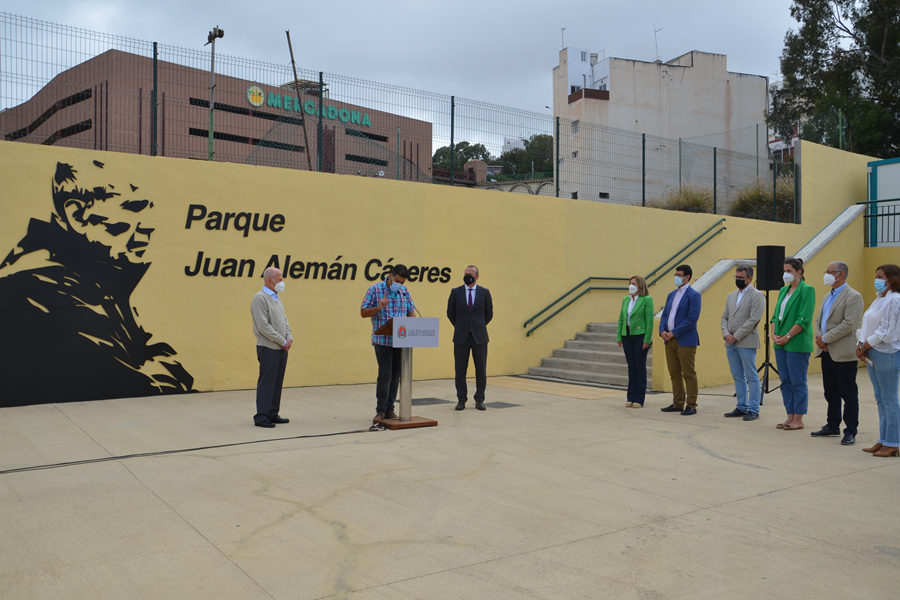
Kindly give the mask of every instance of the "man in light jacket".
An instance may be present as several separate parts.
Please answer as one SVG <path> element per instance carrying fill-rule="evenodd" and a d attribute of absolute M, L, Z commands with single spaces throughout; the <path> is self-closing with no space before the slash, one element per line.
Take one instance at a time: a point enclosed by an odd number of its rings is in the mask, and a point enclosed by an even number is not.
<path fill-rule="evenodd" d="M 268 267 L 264 273 L 264 288 L 255 294 L 251 303 L 251 311 L 254 335 L 257 339 L 256 349 L 259 366 L 256 400 L 257 411 L 254 417 L 254 424 L 260 427 L 271 428 L 278 424 L 286 424 L 290 420 L 279 415 L 282 388 L 288 355 L 292 345 L 292 334 L 280 296 L 285 288 L 282 273 L 278 268 Z"/>
<path fill-rule="evenodd" d="M 743 417 L 744 421 L 758 420 L 761 400 L 761 388 L 756 363 L 757 350 L 760 346 L 759 340 L 758 325 L 763 316 L 765 305 L 765 295 L 751 285 L 753 277 L 753 267 L 748 265 L 738 265 L 733 279 L 738 289 L 729 294 L 721 320 L 721 328 L 731 372 L 735 382 L 737 405 L 734 410 L 724 415 L 726 417 Z"/>
<path fill-rule="evenodd" d="M 844 434 L 841 445 L 853 445 L 857 433 L 859 409 L 857 382 L 858 362 L 856 355 L 856 331 L 860 327 L 865 304 L 860 294 L 847 285 L 849 270 L 846 262 L 836 261 L 829 264 L 824 277 L 824 283 L 832 288 L 825 297 L 815 320 L 815 356 L 821 358 L 824 393 L 828 405 L 827 423 L 820 431 L 810 433 L 814 437 L 839 437 L 842 418 L 842 399 L 843 407 Z"/>

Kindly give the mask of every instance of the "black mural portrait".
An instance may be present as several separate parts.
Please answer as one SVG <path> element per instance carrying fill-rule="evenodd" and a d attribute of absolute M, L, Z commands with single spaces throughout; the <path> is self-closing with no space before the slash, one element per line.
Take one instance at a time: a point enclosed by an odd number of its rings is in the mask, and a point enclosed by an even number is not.
<path fill-rule="evenodd" d="M 94 161 L 77 170 L 71 165 L 58 163 L 51 185 L 54 210 L 49 221 L 31 219 L 26 234 L 0 264 L 0 407 L 191 392 L 194 380 L 180 363 L 170 358 L 177 353 L 166 343 L 150 343 L 151 336 L 138 323 L 138 310 L 131 306 L 131 295 L 150 266 L 145 257 L 153 229 L 142 224 L 154 203 L 142 197 L 138 187 L 128 182 L 114 185 L 102 162 Z M 30 200 L 9 198 L 5 202 Z"/>

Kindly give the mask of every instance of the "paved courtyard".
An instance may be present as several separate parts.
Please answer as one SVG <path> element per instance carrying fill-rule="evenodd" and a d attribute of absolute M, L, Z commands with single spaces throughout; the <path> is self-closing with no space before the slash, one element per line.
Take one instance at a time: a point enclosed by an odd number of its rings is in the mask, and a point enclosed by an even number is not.
<path fill-rule="evenodd" d="M 37 599 L 535 599 L 602 598 L 652 600 L 684 598 L 896 599 L 900 594 L 900 459 L 875 458 L 860 449 L 877 441 L 877 414 L 866 372 L 860 370 L 861 422 L 857 445 L 843 448 L 837 438 L 813 439 L 808 434 L 825 423 L 821 376 L 810 377 L 811 407 L 805 431 L 783 432 L 774 428 L 784 417 L 778 392 L 767 397 L 760 420 L 749 423 L 721 416 L 735 405 L 730 386 L 702 390 L 697 416 L 660 413 L 671 397 L 651 394 L 644 409 L 626 408 L 620 391 L 502 377 L 488 379 L 488 411 L 455 411 L 452 380 L 415 382 L 414 397 L 449 401 L 415 406 L 412 414 L 439 420 L 439 427 L 394 431 L 366 431 L 374 406 L 374 385 L 286 389 L 281 413 L 292 421 L 271 430 L 252 427 L 253 391 L 240 391 L 0 409 L 0 599 Z M 80 464 L 13 472 L 9 470 L 73 462 Z"/>

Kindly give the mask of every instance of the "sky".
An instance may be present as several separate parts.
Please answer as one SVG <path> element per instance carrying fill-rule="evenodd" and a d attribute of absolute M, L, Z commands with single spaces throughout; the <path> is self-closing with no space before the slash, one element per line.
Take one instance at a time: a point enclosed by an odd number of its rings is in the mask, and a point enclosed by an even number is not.
<path fill-rule="evenodd" d="M 790 0 L 758 0 L 752 3 L 709 0 L 607 2 L 576 0 L 556 4 L 526 0 L 431 2 L 402 0 L 315 2 L 224 0 L 205 2 L 162 0 L 136 2 L 121 0 L 44 0 L 40 4 L 0 2 L 0 11 L 89 30 L 179 46 L 202 48 L 208 32 L 217 24 L 226 34 L 217 44 L 216 53 L 283 64 L 290 62 L 284 30 L 290 29 L 298 67 L 337 74 L 550 114 L 546 106 L 552 106 L 552 68 L 558 64 L 558 52 L 564 45 L 616 57 L 652 61 L 659 55 L 664 62 L 693 49 L 728 55 L 728 70 L 777 78 L 785 32 L 797 25 L 790 15 Z"/>

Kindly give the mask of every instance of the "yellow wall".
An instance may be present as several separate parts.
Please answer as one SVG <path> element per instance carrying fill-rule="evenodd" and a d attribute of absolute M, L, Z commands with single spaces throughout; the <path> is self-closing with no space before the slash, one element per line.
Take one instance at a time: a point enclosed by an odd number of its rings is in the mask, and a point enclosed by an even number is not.
<path fill-rule="evenodd" d="M 470 262 L 482 269 L 480 283 L 492 291 L 495 308 L 488 374 L 523 374 L 589 323 L 615 320 L 623 292 L 605 290 L 587 295 L 527 339 L 523 322 L 585 277 L 600 275 L 624 277 L 647 273 L 722 217 L 582 201 L 220 163 L 212 163 L 0 142 L 0 179 L 5 195 L 0 207 L 0 253 L 4 256 L 24 236 L 29 218 L 48 220 L 52 210 L 50 188 L 57 161 L 72 163 L 79 171 L 79 184 L 101 180 L 139 186 L 138 194 L 155 202 L 145 225 L 156 227 L 146 259 L 153 263 L 131 300 L 145 329 L 174 348 L 199 390 L 245 389 L 255 387 L 256 361 L 249 312 L 250 297 L 262 287 L 261 272 L 271 254 L 309 261 L 356 263 L 357 280 L 286 279 L 285 305 L 295 338 L 285 382 L 286 386 L 373 382 L 376 372 L 368 320 L 359 317 L 359 306 L 369 284 L 362 274 L 369 259 L 451 268 L 450 283 L 408 283 L 411 294 L 423 316 L 444 316 L 450 288 L 461 285 L 463 270 Z M 803 225 L 792 225 L 728 218 L 725 231 L 688 260 L 697 278 L 721 258 L 754 258 L 756 245 L 783 244 L 791 255 L 846 207 L 865 198 L 865 158 L 803 143 Z M 734 283 L 725 277 L 704 294 L 698 365 L 703 386 L 730 381 L 718 330 L 721 308 Z M 185 230 L 189 204 L 203 204 L 209 211 L 283 214 L 286 222 L 282 232 L 207 231 L 200 220 Z M 820 276 L 828 260 L 844 260 L 851 266 L 851 285 L 864 269 L 861 218 L 810 265 L 809 280 L 822 290 Z M 442 320 L 441 348 L 416 351 L 415 379 L 446 378 L 453 376 L 450 324 Z M 193 268 L 199 251 L 207 257 L 255 259 L 254 278 L 188 277 L 183 270 Z M 672 286 L 670 273 L 651 290 L 658 311 Z M 654 388 L 666 383 L 664 357 L 655 343 Z M 102 176 L 90 162 L 103 161 Z"/>

